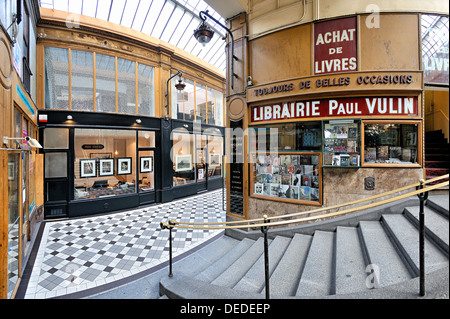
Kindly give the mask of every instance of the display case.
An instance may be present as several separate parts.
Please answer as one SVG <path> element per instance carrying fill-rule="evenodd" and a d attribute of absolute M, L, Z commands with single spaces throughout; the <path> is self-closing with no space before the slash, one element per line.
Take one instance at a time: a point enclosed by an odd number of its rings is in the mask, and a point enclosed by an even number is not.
<path fill-rule="evenodd" d="M 320 153 L 305 152 L 299 153 L 289 152 L 272 153 L 253 153 L 251 156 L 252 163 L 251 186 L 251 193 L 253 197 L 265 198 L 274 200 L 315 205 L 322 205 L 322 190 L 321 169 L 322 163 Z"/>
<path fill-rule="evenodd" d="M 389 123 L 381 121 L 363 121 L 363 142 L 364 148 L 363 152 L 364 166 L 408 166 L 421 167 L 422 147 L 419 137 L 422 133 L 421 121 L 390 121 Z"/>
<path fill-rule="evenodd" d="M 327 122 L 324 122 L 323 129 L 323 166 L 340 167 L 360 167 L 361 163 L 360 146 L 360 122 L 356 120 L 337 120 L 335 121 L 331 120 Z"/>

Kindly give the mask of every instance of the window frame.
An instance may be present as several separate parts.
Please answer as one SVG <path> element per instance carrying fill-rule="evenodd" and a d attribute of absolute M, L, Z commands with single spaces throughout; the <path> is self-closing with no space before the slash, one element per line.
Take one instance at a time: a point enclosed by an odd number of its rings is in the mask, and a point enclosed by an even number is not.
<path fill-rule="evenodd" d="M 366 168 L 370 167 L 377 168 L 419 168 L 423 167 L 423 121 L 419 120 L 366 120 L 362 119 L 361 122 L 361 127 L 360 131 L 361 137 L 361 144 L 360 148 L 361 154 L 361 167 Z M 379 124 L 383 125 L 388 124 L 417 124 L 417 163 L 407 164 L 378 163 L 365 163 L 365 124 Z"/>

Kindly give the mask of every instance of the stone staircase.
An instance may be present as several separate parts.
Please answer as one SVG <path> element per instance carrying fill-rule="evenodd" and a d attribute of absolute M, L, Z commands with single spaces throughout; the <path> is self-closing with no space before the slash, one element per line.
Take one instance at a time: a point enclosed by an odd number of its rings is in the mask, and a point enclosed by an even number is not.
<path fill-rule="evenodd" d="M 418 205 L 414 204 L 395 213 L 385 210 L 374 217 L 362 218 L 353 226 L 336 225 L 333 230 L 315 230 L 311 232 L 296 233 L 291 237 L 271 234 L 269 250 L 270 298 L 326 298 L 336 295 L 342 296 L 363 294 L 370 290 L 381 290 L 385 287 L 408 281 L 419 276 L 419 258 Z M 263 237 L 253 239 L 245 238 L 240 240 L 224 236 L 206 247 L 200 255 L 194 254 L 174 264 L 174 277 L 160 280 L 160 294 L 163 298 L 210 299 L 265 299 L 265 285 L 263 243 Z M 426 274 L 449 266 L 449 204 L 447 195 L 430 195 L 425 207 L 425 216 L 426 236 L 425 248 Z"/>

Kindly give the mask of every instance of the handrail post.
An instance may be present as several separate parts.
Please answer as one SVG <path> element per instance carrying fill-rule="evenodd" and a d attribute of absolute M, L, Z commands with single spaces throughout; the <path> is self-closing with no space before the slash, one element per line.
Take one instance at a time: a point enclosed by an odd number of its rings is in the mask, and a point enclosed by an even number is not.
<path fill-rule="evenodd" d="M 172 266 L 172 260 L 173 262 L 172 253 L 172 233 L 173 225 L 176 225 L 172 222 L 174 221 L 169 220 L 169 224 L 170 226 L 168 227 L 164 224 L 161 221 L 160 225 L 161 229 L 169 229 L 169 275 L 167 275 L 171 278 L 173 277 Z"/>
<path fill-rule="evenodd" d="M 428 197 L 428 192 L 424 192 L 417 195 L 420 201 L 419 218 L 419 257 L 420 279 L 420 293 L 419 291 L 420 296 L 425 296 L 425 221 L 424 204 Z M 425 183 L 425 179 L 420 179 L 420 186 L 416 187 L 419 189 L 423 189 Z"/>
<path fill-rule="evenodd" d="M 270 289 L 269 285 L 270 281 L 269 276 L 269 261 L 268 240 L 268 232 L 269 226 L 263 226 L 262 225 L 261 230 L 264 235 L 264 251 L 265 271 L 265 289 L 266 299 L 270 299 Z M 269 223 L 268 216 L 264 214 L 264 223 Z"/>

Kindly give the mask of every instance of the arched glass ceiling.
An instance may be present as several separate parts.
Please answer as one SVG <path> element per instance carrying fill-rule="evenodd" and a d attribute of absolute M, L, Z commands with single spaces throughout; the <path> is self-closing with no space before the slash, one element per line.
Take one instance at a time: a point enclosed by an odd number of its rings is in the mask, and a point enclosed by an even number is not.
<path fill-rule="evenodd" d="M 211 7 L 204 0 L 39 0 L 40 7 L 89 16 L 121 25 L 144 33 L 167 42 L 196 56 L 225 72 L 226 68 L 225 41 L 221 39 L 225 36 L 225 31 L 212 20 L 207 20 L 207 24 L 214 29 L 215 34 L 212 40 L 204 47 L 194 38 L 193 33 L 201 21 L 198 15 L 200 11 L 208 10 L 211 15 L 225 25 L 224 19 Z"/>

